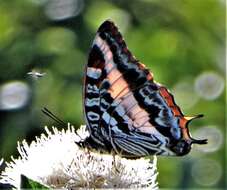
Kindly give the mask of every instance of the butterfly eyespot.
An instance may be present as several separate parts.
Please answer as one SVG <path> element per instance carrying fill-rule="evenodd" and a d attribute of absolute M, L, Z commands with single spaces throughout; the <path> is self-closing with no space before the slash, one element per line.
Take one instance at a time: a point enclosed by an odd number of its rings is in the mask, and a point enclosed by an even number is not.
<path fill-rule="evenodd" d="M 148 70 L 145 65 L 138 61 L 128 49 L 126 44 L 122 36 L 113 22 L 106 20 L 99 28 L 90 51 L 85 72 L 83 99 L 83 103 L 86 120 L 90 135 L 83 145 L 96 149 L 111 153 L 111 152 L 120 153 L 120 156 L 128 158 L 137 158 L 149 155 L 171 155 L 182 156 L 190 153 L 192 143 L 203 144 L 207 143 L 207 140 L 196 140 L 191 137 L 189 132 L 188 125 L 191 120 L 201 116 L 189 117 L 185 117 L 180 108 L 175 102 L 174 97 L 165 86 L 158 83 L 153 80 L 153 73 Z"/>

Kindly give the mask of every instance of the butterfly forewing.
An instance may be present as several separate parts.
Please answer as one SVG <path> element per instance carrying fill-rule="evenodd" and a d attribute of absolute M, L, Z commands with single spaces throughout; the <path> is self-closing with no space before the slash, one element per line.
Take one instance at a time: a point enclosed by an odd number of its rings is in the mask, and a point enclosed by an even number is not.
<path fill-rule="evenodd" d="M 177 154 L 170 148 L 182 139 L 181 125 L 183 116 L 178 106 L 175 103 L 172 96 L 166 88 L 154 82 L 152 73 L 130 53 L 121 35 L 115 25 L 109 21 L 105 21 L 99 28 L 90 51 L 85 73 L 84 88 L 84 109 L 88 128 L 92 139 L 100 146 L 108 151 L 112 150 L 126 157 L 138 157 L 155 154 L 170 155 Z M 183 133 L 189 138 L 188 131 Z"/>

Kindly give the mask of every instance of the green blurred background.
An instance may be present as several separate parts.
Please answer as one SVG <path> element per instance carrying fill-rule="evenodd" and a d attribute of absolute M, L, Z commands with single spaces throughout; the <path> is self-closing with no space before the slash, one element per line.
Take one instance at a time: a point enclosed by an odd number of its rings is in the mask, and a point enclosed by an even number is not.
<path fill-rule="evenodd" d="M 109 1 L 93 0 L 0 0 L 0 7 L 0 155 L 9 161 L 11 155 L 17 156 L 15 144 L 25 138 L 29 141 L 33 140 L 35 135 L 40 135 L 44 130 L 44 125 L 62 127 L 41 113 L 41 108 L 46 106 L 61 118 L 77 126 L 84 124 L 82 109 L 82 85 L 85 66 L 89 49 L 98 27 L 105 20 L 111 18 L 118 26 L 124 37 L 129 48 L 138 59 L 146 65 L 154 74 L 155 80 L 167 86 L 174 94 L 177 104 L 179 104 L 186 115 L 192 115 L 200 113 L 205 114 L 204 118 L 193 122 L 190 126 L 193 136 L 199 138 L 208 138 L 209 144 L 202 146 L 195 146 L 190 154 L 184 157 L 158 157 L 158 181 L 161 188 L 187 189 L 192 188 L 198 189 L 203 188 L 217 189 L 225 187 L 226 176 L 225 157 L 225 73 L 225 0 L 115 0 Z M 43 77 L 37 80 L 26 75 L 33 69 L 47 74 Z"/>

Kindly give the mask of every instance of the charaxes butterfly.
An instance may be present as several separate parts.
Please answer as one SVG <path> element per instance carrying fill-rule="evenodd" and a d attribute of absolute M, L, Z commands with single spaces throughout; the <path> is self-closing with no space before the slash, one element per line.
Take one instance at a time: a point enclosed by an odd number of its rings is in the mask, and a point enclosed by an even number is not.
<path fill-rule="evenodd" d="M 111 21 L 107 20 L 99 27 L 90 51 L 87 65 L 86 65 L 83 94 L 84 100 L 84 111 L 87 125 L 90 135 L 83 143 L 84 146 L 108 152 L 113 152 L 127 158 L 137 158 L 149 155 L 172 155 L 181 156 L 187 154 L 190 150 L 193 143 L 200 144 L 206 144 L 208 140 L 197 140 L 192 138 L 189 133 L 188 124 L 191 120 L 203 116 L 199 115 L 192 117 L 185 117 L 175 102 L 173 95 L 169 92 L 167 88 L 154 81 L 152 73 L 132 55 L 116 26 Z"/>

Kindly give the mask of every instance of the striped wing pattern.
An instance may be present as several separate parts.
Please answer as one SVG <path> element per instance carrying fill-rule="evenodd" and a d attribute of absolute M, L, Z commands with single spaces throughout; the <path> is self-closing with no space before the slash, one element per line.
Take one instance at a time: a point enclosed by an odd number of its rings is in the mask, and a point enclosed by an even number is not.
<path fill-rule="evenodd" d="M 113 151 L 118 154 L 124 157 L 140 157 L 150 155 L 183 155 L 189 152 L 192 143 L 206 143 L 205 140 L 196 140 L 191 138 L 187 126 L 188 122 L 195 117 L 184 117 L 180 109 L 175 103 L 173 97 L 165 87 L 157 83 L 153 79 L 153 74 L 141 63 L 134 57 L 128 49 L 122 37 L 114 23 L 110 21 L 105 21 L 99 28 L 91 48 L 85 72 L 86 74 L 84 81 L 84 111 L 87 125 L 91 136 L 87 139 L 87 143 L 93 148 L 109 152 Z"/>

